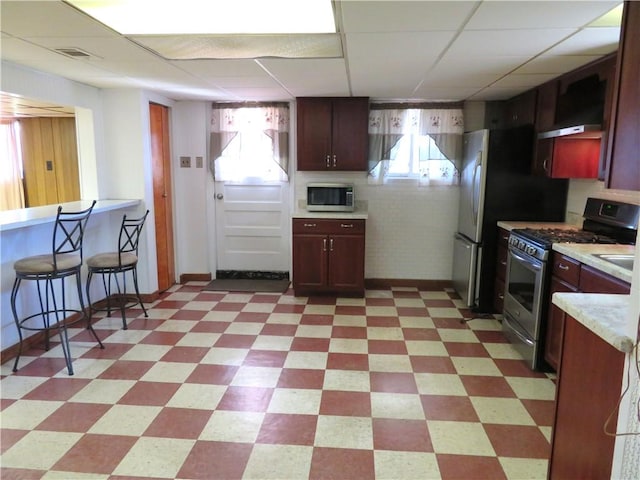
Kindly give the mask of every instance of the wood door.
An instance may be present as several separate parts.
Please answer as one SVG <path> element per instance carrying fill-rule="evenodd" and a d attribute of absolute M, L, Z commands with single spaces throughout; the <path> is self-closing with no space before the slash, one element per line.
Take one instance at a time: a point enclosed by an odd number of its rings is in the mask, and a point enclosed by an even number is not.
<path fill-rule="evenodd" d="M 327 284 L 327 251 L 328 239 L 326 235 L 320 234 L 293 234 L 293 283 L 294 289 L 302 291 L 325 289 Z"/>
<path fill-rule="evenodd" d="M 548 478 L 553 479 L 608 479 L 611 475 L 615 437 L 606 435 L 602 429 L 613 411 L 613 421 L 608 424 L 608 431 L 615 431 L 617 412 L 617 405 L 623 376 L 625 355 L 610 345 L 573 318 L 567 314 L 565 324 L 561 362 L 556 393 L 556 416 L 553 430 L 552 447 Z"/>
<path fill-rule="evenodd" d="M 355 97 L 353 98 L 339 98 L 334 100 L 333 105 L 332 136 L 332 156 L 335 155 L 336 161 L 333 169 L 343 171 L 368 171 L 368 138 L 369 106 L 367 97 Z"/>
<path fill-rule="evenodd" d="M 332 113 L 331 100 L 323 98 L 298 98 L 296 103 L 297 107 L 297 170 L 326 170 L 330 168 L 330 163 L 327 163 L 327 156 L 331 154 L 331 119 Z"/>
<path fill-rule="evenodd" d="M 640 2 L 630 1 L 624 1 L 624 7 L 622 31 L 616 77 L 617 84 L 612 105 L 612 116 L 609 130 L 608 149 L 608 167 L 606 177 L 606 183 L 608 188 L 640 191 L 640 181 L 638 153 L 640 149 L 640 136 L 638 132 L 640 125 L 640 61 Z"/>
<path fill-rule="evenodd" d="M 169 128 L 169 109 L 161 105 L 150 103 L 150 129 L 153 177 L 154 214 L 155 220 L 158 282 L 159 291 L 165 291 L 175 283 L 175 265 L 173 235 L 172 208 L 171 170 L 170 155 Z"/>
<path fill-rule="evenodd" d="M 75 118 L 55 118 L 44 117 L 20 119 L 21 142 L 25 195 L 25 207 L 32 207 L 59 203 L 80 200 L 80 195 L 77 146 L 75 124 Z"/>
<path fill-rule="evenodd" d="M 364 291 L 364 259 L 365 239 L 364 235 L 332 235 L 329 239 L 329 286 L 337 290 L 346 291 Z"/>

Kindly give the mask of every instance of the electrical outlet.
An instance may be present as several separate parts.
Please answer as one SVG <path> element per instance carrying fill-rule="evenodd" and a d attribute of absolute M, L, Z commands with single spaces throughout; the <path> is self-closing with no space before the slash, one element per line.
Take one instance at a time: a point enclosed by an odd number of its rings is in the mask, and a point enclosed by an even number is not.
<path fill-rule="evenodd" d="M 180 159 L 180 167 L 183 168 L 190 168 L 191 166 L 191 157 L 187 156 L 181 156 Z"/>
<path fill-rule="evenodd" d="M 196 163 L 196 168 L 203 168 L 203 157 L 201 156 L 197 156 L 195 157 Z"/>

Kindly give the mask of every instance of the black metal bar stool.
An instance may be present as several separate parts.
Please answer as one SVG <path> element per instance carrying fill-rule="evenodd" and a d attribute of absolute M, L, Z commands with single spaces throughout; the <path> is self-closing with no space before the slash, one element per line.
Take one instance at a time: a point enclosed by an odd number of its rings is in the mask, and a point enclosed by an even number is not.
<path fill-rule="evenodd" d="M 140 296 L 137 277 L 138 251 L 140 236 L 149 211 L 148 209 L 143 217 L 130 219 L 124 214 L 121 225 L 118 242 L 118 251 L 114 252 L 99 253 L 86 260 L 88 274 L 86 288 L 90 316 L 93 311 L 107 311 L 110 318 L 112 309 L 118 308 L 121 313 L 123 329 L 128 329 L 125 310 L 139 304 L 142 308 L 144 315 L 148 317 L 147 312 Z M 97 307 L 90 301 L 90 285 L 94 274 L 102 274 L 102 281 L 106 298 L 106 308 Z M 135 290 L 135 296 L 127 294 L 126 275 L 130 270 Z M 115 281 L 117 294 L 112 295 L 111 284 L 112 276 Z M 118 279 L 118 273 L 122 280 L 122 288 Z M 112 307 L 112 301 L 118 306 Z"/>
<path fill-rule="evenodd" d="M 21 258 L 13 264 L 16 275 L 11 295 L 11 306 L 19 337 L 19 349 L 12 371 L 17 371 L 18 362 L 22 353 L 23 330 L 43 331 L 45 338 L 45 349 L 49 349 L 49 331 L 57 327 L 63 352 L 69 375 L 73 375 L 73 371 L 67 327 L 81 320 L 87 320 L 87 327 L 92 333 L 101 348 L 105 348 L 93 328 L 85 309 L 81 281 L 81 271 L 83 260 L 83 241 L 86 225 L 95 204 L 95 199 L 89 208 L 77 212 L 63 211 L 63 207 L 59 205 L 53 230 L 52 253 Z M 22 318 L 18 316 L 16 301 L 22 281 L 35 281 L 38 295 L 39 311 Z M 65 286 L 65 279 L 70 276 L 75 276 L 79 304 L 79 308 L 70 308 L 67 304 Z M 56 279 L 60 281 L 58 292 L 55 287 Z M 43 320 L 41 325 L 36 322 L 39 317 Z M 78 313 L 80 318 L 74 318 Z"/>

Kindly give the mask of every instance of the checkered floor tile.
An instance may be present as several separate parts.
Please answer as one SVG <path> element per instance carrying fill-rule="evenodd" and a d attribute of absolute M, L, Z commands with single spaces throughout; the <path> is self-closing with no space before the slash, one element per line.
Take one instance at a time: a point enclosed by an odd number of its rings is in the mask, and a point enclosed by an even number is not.
<path fill-rule="evenodd" d="M 193 282 L 175 286 L 150 307 L 148 319 L 138 310 L 128 311 L 129 330 L 122 330 L 120 317 L 95 317 L 95 328 L 106 347 L 99 350 L 85 329 L 70 329 L 75 375 L 68 376 L 59 343 L 46 352 L 34 348 L 21 358 L 17 374 L 11 371 L 12 361 L 1 366 L 1 479 L 77 478 L 242 479 L 501 479 L 546 478 L 555 389 L 553 378 L 530 370 L 502 336 L 498 318 L 473 318 L 452 290 L 426 291 L 408 287 L 366 291 L 365 298 L 294 297 L 291 291 L 281 295 L 200 291 L 204 283 Z"/>

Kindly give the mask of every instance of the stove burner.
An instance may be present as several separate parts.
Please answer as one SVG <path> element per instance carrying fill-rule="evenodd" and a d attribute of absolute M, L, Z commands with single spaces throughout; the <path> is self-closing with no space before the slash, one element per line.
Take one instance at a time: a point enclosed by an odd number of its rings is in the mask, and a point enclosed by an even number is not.
<path fill-rule="evenodd" d="M 549 245 L 553 243 L 579 243 L 583 244 L 587 243 L 600 244 L 614 244 L 618 242 L 614 239 L 607 236 L 583 230 L 573 229 L 545 228 L 537 229 L 526 228 L 516 230 L 519 234 L 537 243 Z"/>

